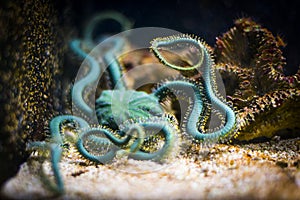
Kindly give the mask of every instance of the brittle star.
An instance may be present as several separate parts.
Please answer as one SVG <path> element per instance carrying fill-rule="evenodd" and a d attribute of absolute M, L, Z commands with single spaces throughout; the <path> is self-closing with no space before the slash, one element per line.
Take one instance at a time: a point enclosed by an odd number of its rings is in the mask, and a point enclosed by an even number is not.
<path fill-rule="evenodd" d="M 108 75 L 113 89 L 109 90 L 104 90 L 96 101 L 96 113 L 100 126 L 92 128 L 88 122 L 81 117 L 73 115 L 61 115 L 53 118 L 50 123 L 51 140 L 47 142 L 33 142 L 29 144 L 29 149 L 42 150 L 51 150 L 51 163 L 54 174 L 56 187 L 51 187 L 59 194 L 64 192 L 63 180 L 58 166 L 64 147 L 73 143 L 81 155 L 88 160 L 103 164 L 111 162 L 116 156 L 118 152 L 125 154 L 130 158 L 140 160 L 164 161 L 175 147 L 176 143 L 176 138 L 179 132 L 176 118 L 170 114 L 166 113 L 160 104 L 168 96 L 173 94 L 180 95 L 180 91 L 192 91 L 190 98 L 192 102 L 191 112 L 187 110 L 186 131 L 195 141 L 202 141 L 217 140 L 229 136 L 235 129 L 236 120 L 234 111 L 217 97 L 212 84 L 214 76 L 212 68 L 214 64 L 207 46 L 200 40 L 187 35 L 153 39 L 151 48 L 156 56 L 164 65 L 180 71 L 185 75 L 195 74 L 199 68 L 203 68 L 203 88 L 196 82 L 189 79 L 188 77 L 163 83 L 151 94 L 145 92 L 128 89 L 122 79 L 122 73 L 120 65 L 115 55 L 123 49 L 124 37 L 113 37 L 105 42 L 110 44 L 110 48 L 104 52 L 101 64 L 107 66 Z M 71 42 L 71 47 L 80 57 L 85 58 L 88 63 L 89 69 L 86 75 L 74 84 L 71 94 L 75 107 L 88 119 L 94 112 L 84 97 L 86 88 L 98 79 L 103 68 L 95 58 L 84 51 L 81 45 L 85 41 L 75 40 Z M 161 47 L 181 43 L 190 45 L 198 50 L 199 56 L 198 62 L 190 67 L 183 67 L 174 65 L 168 62 L 160 51 Z M 199 122 L 205 122 L 203 114 L 206 100 L 225 113 L 225 124 L 219 130 L 207 133 L 199 130 Z M 72 135 L 63 130 L 70 124 L 74 126 Z M 95 156 L 92 152 L 93 147 L 100 151 Z M 89 142 L 93 145 L 85 146 L 85 142 Z"/>

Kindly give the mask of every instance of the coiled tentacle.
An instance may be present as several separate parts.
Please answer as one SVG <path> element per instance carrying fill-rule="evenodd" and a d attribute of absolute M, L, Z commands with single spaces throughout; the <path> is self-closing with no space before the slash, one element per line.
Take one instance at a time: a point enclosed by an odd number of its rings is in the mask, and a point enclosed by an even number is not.
<path fill-rule="evenodd" d="M 47 150 L 48 151 L 50 152 L 51 160 L 51 164 L 54 176 L 55 182 L 53 186 L 53 188 L 56 192 L 60 194 L 64 192 L 64 186 L 62 177 L 59 168 L 59 163 L 61 158 L 63 147 L 65 140 L 65 139 L 69 139 L 66 137 L 62 137 L 61 128 L 62 124 L 69 122 L 75 123 L 77 129 L 80 128 L 87 128 L 90 126 L 89 125 L 86 121 L 79 117 L 70 115 L 60 115 L 62 116 L 57 116 L 52 119 L 50 123 L 50 126 L 51 138 L 50 142 L 43 142 L 45 141 L 37 142 L 39 141 L 29 143 L 28 145 L 28 149 L 33 150 L 41 150 L 44 154 Z M 75 141 L 77 136 L 73 136 L 76 137 L 71 139 Z M 50 180 L 45 180 L 50 184 L 51 184 Z"/>
<path fill-rule="evenodd" d="M 84 44 L 89 48 L 87 49 L 92 50 L 98 43 L 103 42 L 100 47 L 111 44 L 111 48 L 108 50 L 106 50 L 103 56 L 104 64 L 108 66 L 107 68 L 112 86 L 113 88 L 120 89 L 125 89 L 125 84 L 121 78 L 121 72 L 119 63 L 115 57 L 118 52 L 123 48 L 125 42 L 123 38 L 118 36 L 114 36 L 107 39 L 108 37 L 107 35 L 102 36 L 101 40 L 97 40 L 94 43 L 93 34 L 95 30 L 97 25 L 102 23 L 104 21 L 109 20 L 113 20 L 120 24 L 120 31 L 124 31 L 129 30 L 132 26 L 131 21 L 121 14 L 117 12 L 109 11 L 95 16 L 89 23 L 86 27 L 84 33 Z"/>
<path fill-rule="evenodd" d="M 76 145 L 77 149 L 81 155 L 87 159 L 96 163 L 99 163 L 104 164 L 112 161 L 115 156 L 116 152 L 118 149 L 117 147 L 111 144 L 110 140 L 107 140 L 109 139 L 103 137 L 103 133 L 110 134 L 111 134 L 108 130 L 100 128 L 92 128 L 81 133 L 78 140 L 77 139 Z M 94 155 L 87 150 L 84 145 L 85 138 L 87 138 L 91 140 L 97 144 L 97 145 L 104 146 L 109 146 L 110 150 L 103 155 Z"/>
<path fill-rule="evenodd" d="M 145 136 L 144 130 L 142 129 L 140 125 L 135 125 L 127 128 L 127 132 L 118 134 L 119 133 L 114 133 L 110 130 L 102 127 L 93 128 L 83 131 L 80 135 L 76 143 L 77 148 L 80 153 L 87 159 L 96 163 L 106 164 L 112 161 L 120 147 L 128 146 L 129 142 L 135 134 L 136 139 L 133 143 L 129 145 L 129 152 L 136 152 L 140 148 L 143 143 Z M 84 144 L 86 140 L 90 140 L 98 146 L 106 147 L 109 149 L 102 155 L 94 155 L 88 151 Z M 122 134 L 125 137 L 121 137 Z"/>
<path fill-rule="evenodd" d="M 122 79 L 122 73 L 120 69 L 120 64 L 116 58 L 116 54 L 120 52 L 123 47 L 125 43 L 123 38 L 116 36 L 106 40 L 100 47 L 106 48 L 108 44 L 110 49 L 105 51 L 103 58 L 102 66 L 90 55 L 80 48 L 80 40 L 73 40 L 71 43 L 71 47 L 74 52 L 79 55 L 83 59 L 87 59 L 89 67 L 89 72 L 84 77 L 77 81 L 75 83 L 72 89 L 72 99 L 75 106 L 87 116 L 91 116 L 93 114 L 93 110 L 85 101 L 83 97 L 85 89 L 90 85 L 96 81 L 97 81 L 99 77 L 101 72 L 101 67 L 104 71 L 107 67 L 108 74 L 113 88 L 124 90 L 126 89 L 125 83 Z"/>
<path fill-rule="evenodd" d="M 112 88 L 116 89 L 125 90 L 126 88 L 125 82 L 122 80 L 122 76 L 121 67 L 116 57 L 116 53 L 117 55 L 121 50 L 125 44 L 125 42 L 123 38 L 116 36 L 113 37 L 108 39 L 108 40 L 103 41 L 106 43 L 108 42 L 113 44 L 111 49 L 105 53 L 103 58 L 104 62 L 107 66 L 107 69 L 109 76 L 110 81 L 112 85 Z"/>
<path fill-rule="evenodd" d="M 145 138 L 146 137 L 144 128 L 139 124 L 134 124 L 129 126 L 128 126 L 124 129 L 121 130 L 122 133 L 124 133 L 129 136 L 136 138 L 136 139 L 133 143 L 129 144 L 129 151 L 130 153 L 134 153 L 138 151 L 140 149 L 144 142 Z"/>
<path fill-rule="evenodd" d="M 64 139 L 63 141 L 60 129 L 60 126 L 67 121 L 74 122 L 75 122 L 77 127 L 75 128 L 87 128 L 90 126 L 89 125 L 86 121 L 79 117 L 70 115 L 64 115 L 60 116 L 57 116 L 51 120 L 50 125 L 50 130 L 52 138 L 52 142 L 49 146 L 51 154 L 51 163 L 54 176 L 57 187 L 57 191 L 62 194 L 64 190 L 64 186 L 62 178 L 60 172 L 59 167 L 59 163 L 61 158 L 62 152 L 62 146 L 64 143 Z"/>
<path fill-rule="evenodd" d="M 120 31 L 124 31 L 128 30 L 132 28 L 132 22 L 127 18 L 120 13 L 111 11 L 107 11 L 109 12 L 103 12 L 95 16 L 88 24 L 85 29 L 84 34 L 84 40 L 87 45 L 90 46 L 90 50 L 91 49 L 95 46 L 93 36 L 93 32 L 95 31 L 96 25 L 106 20 L 113 20 L 120 24 Z"/>
<path fill-rule="evenodd" d="M 145 130 L 150 129 L 151 131 L 155 131 L 162 132 L 164 139 L 165 137 L 164 142 L 165 142 L 162 148 L 157 151 L 153 152 L 147 152 L 139 150 L 139 151 L 134 152 L 129 155 L 129 158 L 132 158 L 136 160 L 150 160 L 159 161 L 163 159 L 170 151 L 174 145 L 174 134 L 168 125 L 164 124 L 149 123 L 145 123 L 140 125 L 144 126 Z"/>
<path fill-rule="evenodd" d="M 198 39 L 195 39 L 187 35 L 183 35 L 179 36 L 175 36 L 162 38 L 158 38 L 153 41 L 151 48 L 156 56 L 162 63 L 168 67 L 178 70 L 184 75 L 189 76 L 195 75 L 197 73 L 202 72 L 204 83 L 204 88 L 208 100 L 221 111 L 225 113 L 226 118 L 226 122 L 224 126 L 218 130 L 210 133 L 203 133 L 199 132 L 197 122 L 198 124 L 198 119 L 201 114 L 203 107 L 203 103 L 200 98 L 199 92 L 201 92 L 197 88 L 193 88 L 195 92 L 194 96 L 195 101 L 191 112 L 187 121 L 187 132 L 193 136 L 196 140 L 217 139 L 225 136 L 233 130 L 235 126 L 236 120 L 235 114 L 233 110 L 227 105 L 220 100 L 215 94 L 214 85 L 212 85 L 215 81 L 215 76 L 213 67 L 214 63 L 212 59 L 207 46 L 202 42 Z M 170 62 L 165 58 L 161 52 L 161 50 L 171 49 L 175 47 L 180 47 L 181 43 L 190 48 L 188 53 L 193 54 L 199 53 L 198 58 L 194 60 L 191 66 L 178 66 Z M 157 90 L 156 94 L 162 93 L 163 88 Z M 186 87 L 194 87 L 189 84 L 185 84 L 181 83 Z M 169 83 L 162 87 L 166 87 L 173 83 Z"/>
<path fill-rule="evenodd" d="M 78 81 L 76 81 L 72 89 L 72 93 L 71 94 L 73 102 L 77 108 L 81 110 L 86 116 L 91 116 L 93 113 L 93 109 L 87 104 L 83 98 L 86 87 L 90 85 L 96 81 L 99 77 L 101 72 L 101 69 L 97 61 L 90 55 L 80 48 L 80 43 L 82 43 L 78 40 L 73 40 L 70 45 L 72 50 L 82 58 L 87 60 L 89 64 L 89 71 L 87 75 Z"/>
<path fill-rule="evenodd" d="M 169 116 L 165 116 L 159 117 L 154 116 L 147 119 L 142 119 L 132 125 L 136 126 L 137 125 L 143 127 L 145 134 L 145 138 L 142 144 L 140 144 L 138 151 L 132 151 L 128 155 L 128 157 L 137 160 L 146 160 L 161 161 L 165 159 L 175 149 L 177 137 L 178 132 L 177 121 L 172 120 Z M 126 122 L 121 126 L 132 126 L 131 122 Z"/>
<path fill-rule="evenodd" d="M 62 116 L 57 116 L 52 119 L 50 123 L 50 129 L 52 142 L 58 144 L 63 144 L 63 140 L 60 129 L 62 124 L 67 122 L 71 122 L 75 123 L 77 129 L 88 128 L 89 128 L 89 124 L 83 119 L 79 117 L 71 115 L 60 115 Z M 76 141 L 76 138 L 75 139 Z"/>

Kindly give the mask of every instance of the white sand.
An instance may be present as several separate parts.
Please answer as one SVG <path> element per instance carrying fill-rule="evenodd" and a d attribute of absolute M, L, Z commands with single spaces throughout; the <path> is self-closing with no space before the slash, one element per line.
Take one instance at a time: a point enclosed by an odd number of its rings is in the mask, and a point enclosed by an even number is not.
<path fill-rule="evenodd" d="M 164 164 L 160 164 L 149 161 L 138 161 L 121 158 L 108 165 L 84 165 L 84 160 L 73 153 L 63 157 L 60 166 L 65 184 L 66 192 L 63 196 L 54 199 L 238 199 L 242 198 L 261 199 L 300 199 L 300 138 L 256 144 L 240 145 L 227 145 L 219 144 L 200 152 L 201 157 L 197 153 L 193 153 L 192 158 L 175 158 Z M 29 199 L 54 198 L 52 193 L 42 184 L 38 175 L 38 161 L 33 157 L 31 161 L 23 164 L 17 176 L 8 181 L 2 189 L 2 194 L 12 199 Z M 45 162 L 43 166 L 47 174 L 51 177 L 51 171 L 49 167 L 49 162 Z"/>

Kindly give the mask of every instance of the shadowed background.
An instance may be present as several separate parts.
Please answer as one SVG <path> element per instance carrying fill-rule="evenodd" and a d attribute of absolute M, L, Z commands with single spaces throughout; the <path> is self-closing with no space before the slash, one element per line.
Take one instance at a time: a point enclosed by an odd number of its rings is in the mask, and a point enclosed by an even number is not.
<path fill-rule="evenodd" d="M 149 0 L 145 1 L 119 1 L 115 0 L 105 1 L 93 1 L 73 1 L 70 8 L 74 15 L 72 17 L 77 26 L 82 28 L 89 18 L 102 10 L 116 10 L 122 13 L 134 22 L 134 27 L 162 27 L 176 30 L 185 33 L 192 33 L 201 37 L 212 47 L 215 43 L 215 38 L 228 30 L 232 26 L 235 19 L 242 17 L 250 17 L 255 21 L 272 32 L 275 36 L 278 35 L 287 43 L 286 49 L 284 51 L 288 64 L 288 73 L 295 73 L 300 63 L 299 55 L 300 51 L 298 47 L 300 43 L 298 38 L 300 34 L 300 28 L 298 25 L 300 18 L 300 13 L 298 12 L 297 1 L 293 1 L 277 0 L 279 1 L 263 0 L 242 1 L 234 0 L 198 0 L 186 1 L 182 0 L 166 1 Z M 60 2 L 60 7 L 65 9 L 66 2 Z"/>

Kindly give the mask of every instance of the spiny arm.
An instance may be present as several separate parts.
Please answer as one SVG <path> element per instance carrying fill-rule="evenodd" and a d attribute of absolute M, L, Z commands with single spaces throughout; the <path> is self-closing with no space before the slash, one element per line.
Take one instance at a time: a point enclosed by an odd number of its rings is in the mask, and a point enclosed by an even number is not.
<path fill-rule="evenodd" d="M 236 117 L 234 111 L 227 105 L 220 100 L 215 94 L 214 86 L 215 78 L 214 71 L 213 67 L 214 63 L 207 45 L 198 38 L 194 38 L 188 35 L 181 35 L 179 36 L 175 36 L 153 39 L 151 48 L 158 59 L 166 66 L 179 71 L 186 76 L 192 76 L 198 73 L 202 74 L 204 82 L 204 90 L 209 101 L 220 110 L 225 112 L 226 118 L 226 122 L 224 126 L 220 129 L 214 132 L 210 133 L 201 133 L 198 129 L 198 119 L 201 114 L 203 106 L 203 102 L 201 101 L 201 97 L 199 89 L 193 87 L 193 85 L 182 83 L 178 84 L 187 88 L 192 87 L 195 93 L 193 94 L 194 98 L 194 104 L 191 112 L 189 117 L 187 121 L 187 132 L 193 136 L 197 140 L 217 139 L 225 136 L 234 130 L 236 122 Z M 192 66 L 178 66 L 171 63 L 168 59 L 164 57 L 161 50 L 172 50 L 180 45 L 188 49 L 186 50 L 189 54 L 197 54 L 188 56 L 200 57 L 194 60 Z M 161 93 L 162 88 L 158 89 L 156 93 Z M 167 87 L 168 82 L 164 87 Z M 184 45 L 180 44 L 183 43 Z"/>
<path fill-rule="evenodd" d="M 72 50 L 82 58 L 87 60 L 89 65 L 89 70 L 87 75 L 81 79 L 75 82 L 75 83 L 72 89 L 72 94 L 71 92 L 72 99 L 76 107 L 80 109 L 86 116 L 91 116 L 93 113 L 93 109 L 87 104 L 83 98 L 84 94 L 84 90 L 87 89 L 85 88 L 95 82 L 99 77 L 101 72 L 101 69 L 98 63 L 92 56 L 88 54 L 80 48 L 80 41 L 78 40 L 73 40 L 70 45 Z"/>

